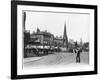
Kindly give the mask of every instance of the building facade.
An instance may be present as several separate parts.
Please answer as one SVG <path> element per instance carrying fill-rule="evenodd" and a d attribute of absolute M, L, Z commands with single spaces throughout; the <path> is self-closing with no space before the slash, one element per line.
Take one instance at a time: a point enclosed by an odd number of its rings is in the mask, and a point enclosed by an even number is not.
<path fill-rule="evenodd" d="M 63 37 L 54 37 L 54 35 L 49 32 L 45 31 L 40 31 L 39 27 L 38 29 L 37 27 L 37 31 L 32 33 L 30 36 L 30 39 L 35 42 L 40 42 L 40 45 L 45 45 L 59 47 L 63 47 L 68 48 L 68 39 L 66 31 L 66 23 L 64 27 L 64 32 Z"/>
<path fill-rule="evenodd" d="M 33 40 L 35 41 L 33 42 L 40 42 L 41 45 L 53 45 L 54 37 L 54 35 L 46 31 L 40 31 L 38 28 L 37 31 L 32 34 L 31 34 L 30 38 Z"/>

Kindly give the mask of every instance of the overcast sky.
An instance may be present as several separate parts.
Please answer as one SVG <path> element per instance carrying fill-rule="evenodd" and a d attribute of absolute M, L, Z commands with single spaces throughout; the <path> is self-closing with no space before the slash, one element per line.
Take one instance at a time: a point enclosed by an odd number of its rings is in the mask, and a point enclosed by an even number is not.
<path fill-rule="evenodd" d="M 44 12 L 30 12 L 26 11 L 26 22 L 25 26 L 26 30 L 30 30 L 30 32 L 36 31 L 37 27 L 42 31 L 46 30 L 51 33 L 55 35 L 53 36 L 63 36 L 65 22 L 66 24 L 66 29 L 68 37 L 68 39 L 73 39 L 74 41 L 78 40 L 76 41 L 80 41 L 80 38 L 82 38 L 83 42 L 89 41 L 89 14 L 85 14 L 71 13 L 60 13 Z"/>

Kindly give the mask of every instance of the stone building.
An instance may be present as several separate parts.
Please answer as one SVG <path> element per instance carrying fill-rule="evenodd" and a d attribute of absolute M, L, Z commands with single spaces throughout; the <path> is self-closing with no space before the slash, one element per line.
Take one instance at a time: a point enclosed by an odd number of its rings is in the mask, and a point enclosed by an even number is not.
<path fill-rule="evenodd" d="M 33 42 L 40 42 L 41 45 L 52 45 L 54 39 L 54 35 L 46 31 L 39 31 L 41 30 L 37 28 L 37 31 L 32 34 L 31 34 L 30 38 L 33 40 L 35 41 Z"/>

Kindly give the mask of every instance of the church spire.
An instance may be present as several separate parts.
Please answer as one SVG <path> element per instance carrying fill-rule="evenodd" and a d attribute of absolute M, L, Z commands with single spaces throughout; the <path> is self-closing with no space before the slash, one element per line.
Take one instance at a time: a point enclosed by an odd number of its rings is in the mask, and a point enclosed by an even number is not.
<path fill-rule="evenodd" d="M 63 43 L 64 47 L 68 48 L 68 39 L 66 31 L 66 24 L 65 22 L 64 29 L 63 39 Z"/>

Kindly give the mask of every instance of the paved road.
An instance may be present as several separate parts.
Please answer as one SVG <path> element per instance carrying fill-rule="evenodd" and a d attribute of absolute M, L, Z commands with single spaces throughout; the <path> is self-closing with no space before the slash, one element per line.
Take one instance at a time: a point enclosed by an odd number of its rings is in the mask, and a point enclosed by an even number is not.
<path fill-rule="evenodd" d="M 55 54 L 51 54 L 46 56 L 42 56 L 39 60 L 35 60 L 25 63 L 24 64 L 25 67 L 31 67 L 42 66 L 46 66 L 59 65 L 63 65 L 76 64 L 76 54 L 74 53 L 53 53 Z M 85 52 L 81 53 L 81 54 L 80 58 L 81 56 L 81 60 L 80 64 L 88 64 L 89 62 L 89 53 Z"/>

